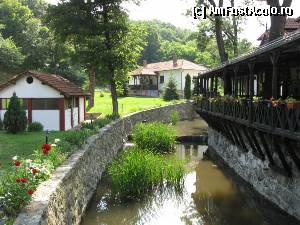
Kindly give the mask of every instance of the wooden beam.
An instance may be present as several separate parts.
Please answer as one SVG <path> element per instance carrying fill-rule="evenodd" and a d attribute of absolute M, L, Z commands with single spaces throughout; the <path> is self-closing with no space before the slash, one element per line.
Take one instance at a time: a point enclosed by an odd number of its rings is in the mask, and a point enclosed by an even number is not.
<path fill-rule="evenodd" d="M 264 133 L 260 131 L 258 131 L 259 136 L 263 147 L 269 161 L 271 165 L 275 165 L 275 163 L 273 159 L 273 157 L 270 150 L 269 145 L 268 145 L 266 140 L 264 136 Z"/>
<path fill-rule="evenodd" d="M 238 96 L 238 80 L 237 78 L 239 70 L 239 65 L 235 65 L 237 66 L 233 66 L 234 76 L 234 95 L 237 96 Z"/>
<path fill-rule="evenodd" d="M 275 151 L 276 151 L 278 156 L 280 160 L 282 165 L 287 173 L 287 175 L 291 177 L 292 175 L 292 171 L 286 160 L 284 155 L 281 150 L 280 146 L 277 140 L 277 137 L 272 136 L 272 146 L 273 146 Z"/>
<path fill-rule="evenodd" d="M 270 58 L 272 65 L 272 97 L 276 99 L 278 98 L 278 64 L 280 56 L 280 52 L 278 51 L 274 51 L 270 57 Z"/>

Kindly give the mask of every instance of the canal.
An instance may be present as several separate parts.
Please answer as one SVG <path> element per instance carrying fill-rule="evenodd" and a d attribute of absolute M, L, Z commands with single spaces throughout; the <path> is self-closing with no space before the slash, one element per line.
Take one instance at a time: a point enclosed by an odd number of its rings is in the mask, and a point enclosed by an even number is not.
<path fill-rule="evenodd" d="M 188 172 L 185 177 L 183 190 L 165 189 L 162 192 L 159 188 L 148 194 L 146 198 L 136 201 L 123 202 L 113 194 L 109 177 L 105 176 L 99 184 L 98 188 L 92 200 L 82 221 L 82 225 L 171 225 L 254 225 L 295 225 L 299 223 L 264 200 L 238 179 L 221 163 L 210 155 L 210 150 L 205 144 L 197 143 L 181 143 L 176 146 L 174 154 L 179 159 L 185 160 Z M 204 126 L 200 120 L 180 122 L 177 128 L 181 135 L 195 135 L 195 130 L 200 127 Z M 186 129 L 186 133 L 181 131 Z"/>

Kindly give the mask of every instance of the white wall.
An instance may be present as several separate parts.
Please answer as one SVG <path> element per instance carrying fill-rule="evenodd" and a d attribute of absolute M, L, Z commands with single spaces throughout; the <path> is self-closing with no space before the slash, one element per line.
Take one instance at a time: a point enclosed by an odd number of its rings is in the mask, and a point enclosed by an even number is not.
<path fill-rule="evenodd" d="M 162 71 L 159 72 L 159 90 L 162 91 L 164 90 L 164 88 L 167 84 L 168 83 L 171 76 L 173 77 L 176 83 L 177 87 L 178 90 L 182 90 L 181 87 L 183 87 L 184 83 L 182 83 L 181 79 L 181 75 L 182 71 L 181 69 L 179 70 Z M 160 82 L 160 76 L 164 76 L 164 82 L 162 85 Z"/>
<path fill-rule="evenodd" d="M 32 113 L 32 122 L 37 122 L 41 123 L 44 127 L 44 130 L 60 130 L 60 115 L 59 110 L 33 110 Z"/>
<path fill-rule="evenodd" d="M 74 108 L 73 109 L 73 125 L 74 127 L 78 125 L 78 107 Z"/>
<path fill-rule="evenodd" d="M 16 84 L 12 84 L 0 91 L 0 98 L 9 98 L 13 95 L 14 91 L 18 97 L 21 98 L 59 98 L 63 97 L 58 91 L 53 88 L 48 86 L 49 85 L 44 85 L 37 79 L 33 77 L 33 83 L 29 84 L 26 81 L 27 76 L 25 76 L 17 81 Z"/>
<path fill-rule="evenodd" d="M 68 130 L 72 128 L 71 123 L 71 109 L 66 109 L 65 112 L 65 130 Z"/>
<path fill-rule="evenodd" d="M 85 104 L 84 103 L 84 99 L 82 96 L 80 99 L 79 97 L 79 101 L 80 115 L 80 122 L 83 122 L 84 120 L 84 110 Z"/>

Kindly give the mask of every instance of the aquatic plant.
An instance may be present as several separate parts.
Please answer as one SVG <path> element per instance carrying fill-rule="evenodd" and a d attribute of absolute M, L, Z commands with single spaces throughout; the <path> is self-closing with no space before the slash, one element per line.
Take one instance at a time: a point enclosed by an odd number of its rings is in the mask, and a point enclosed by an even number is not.
<path fill-rule="evenodd" d="M 178 112 L 174 111 L 172 113 L 171 111 L 170 118 L 171 123 L 174 127 L 178 122 L 179 120 L 179 116 Z"/>
<path fill-rule="evenodd" d="M 120 194 L 121 198 L 132 199 L 141 197 L 156 186 L 161 185 L 165 187 L 168 186 L 180 187 L 182 183 L 185 172 L 183 162 L 175 159 L 176 158 L 167 159 L 161 155 L 156 154 L 148 150 L 141 150 L 135 147 L 123 153 L 116 159 L 112 163 L 108 170 L 108 172 L 112 180 L 113 187 Z"/>
<path fill-rule="evenodd" d="M 166 124 L 155 122 L 153 123 L 141 123 L 136 125 L 133 130 L 133 138 L 134 142 L 138 148 L 142 150 L 145 149 L 149 150 L 156 153 L 165 153 L 169 152 L 174 149 L 175 141 L 176 143 L 176 138 L 175 131 L 173 127 Z"/>

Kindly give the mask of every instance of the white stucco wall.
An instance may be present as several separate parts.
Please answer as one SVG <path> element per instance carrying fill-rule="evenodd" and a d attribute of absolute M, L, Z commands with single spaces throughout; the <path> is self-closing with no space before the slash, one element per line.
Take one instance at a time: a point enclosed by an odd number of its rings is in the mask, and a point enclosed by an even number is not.
<path fill-rule="evenodd" d="M 72 128 L 71 123 L 71 109 L 66 109 L 65 112 L 65 130 L 68 130 Z"/>
<path fill-rule="evenodd" d="M 182 83 L 182 79 L 181 78 L 182 74 L 182 70 L 180 70 L 182 69 L 178 70 L 160 71 L 159 74 L 159 90 L 162 91 L 163 91 L 165 86 L 168 83 L 171 76 L 173 77 L 176 83 L 177 87 L 178 90 L 182 90 L 184 87 L 184 83 Z M 164 76 L 164 82 L 162 85 L 160 82 L 160 76 Z"/>
<path fill-rule="evenodd" d="M 53 88 L 48 86 L 49 85 L 44 85 L 37 79 L 33 77 L 33 83 L 29 84 L 26 81 L 27 76 L 25 76 L 17 81 L 16 84 L 12 84 L 9 86 L 0 91 L 0 98 L 8 98 L 12 97 L 13 93 L 15 92 L 18 97 L 21 98 L 59 98 L 63 97 L 58 91 Z"/>
<path fill-rule="evenodd" d="M 78 125 L 79 124 L 78 121 L 78 107 L 74 108 L 73 109 L 73 123 L 74 127 Z"/>
<path fill-rule="evenodd" d="M 80 122 L 83 122 L 84 120 L 84 106 L 85 106 L 84 102 L 84 98 L 79 98 L 79 102 L 80 112 Z"/>
<path fill-rule="evenodd" d="M 60 130 L 60 117 L 59 110 L 33 110 L 32 113 L 32 122 L 37 122 L 41 123 L 44 127 L 44 130 Z"/>

